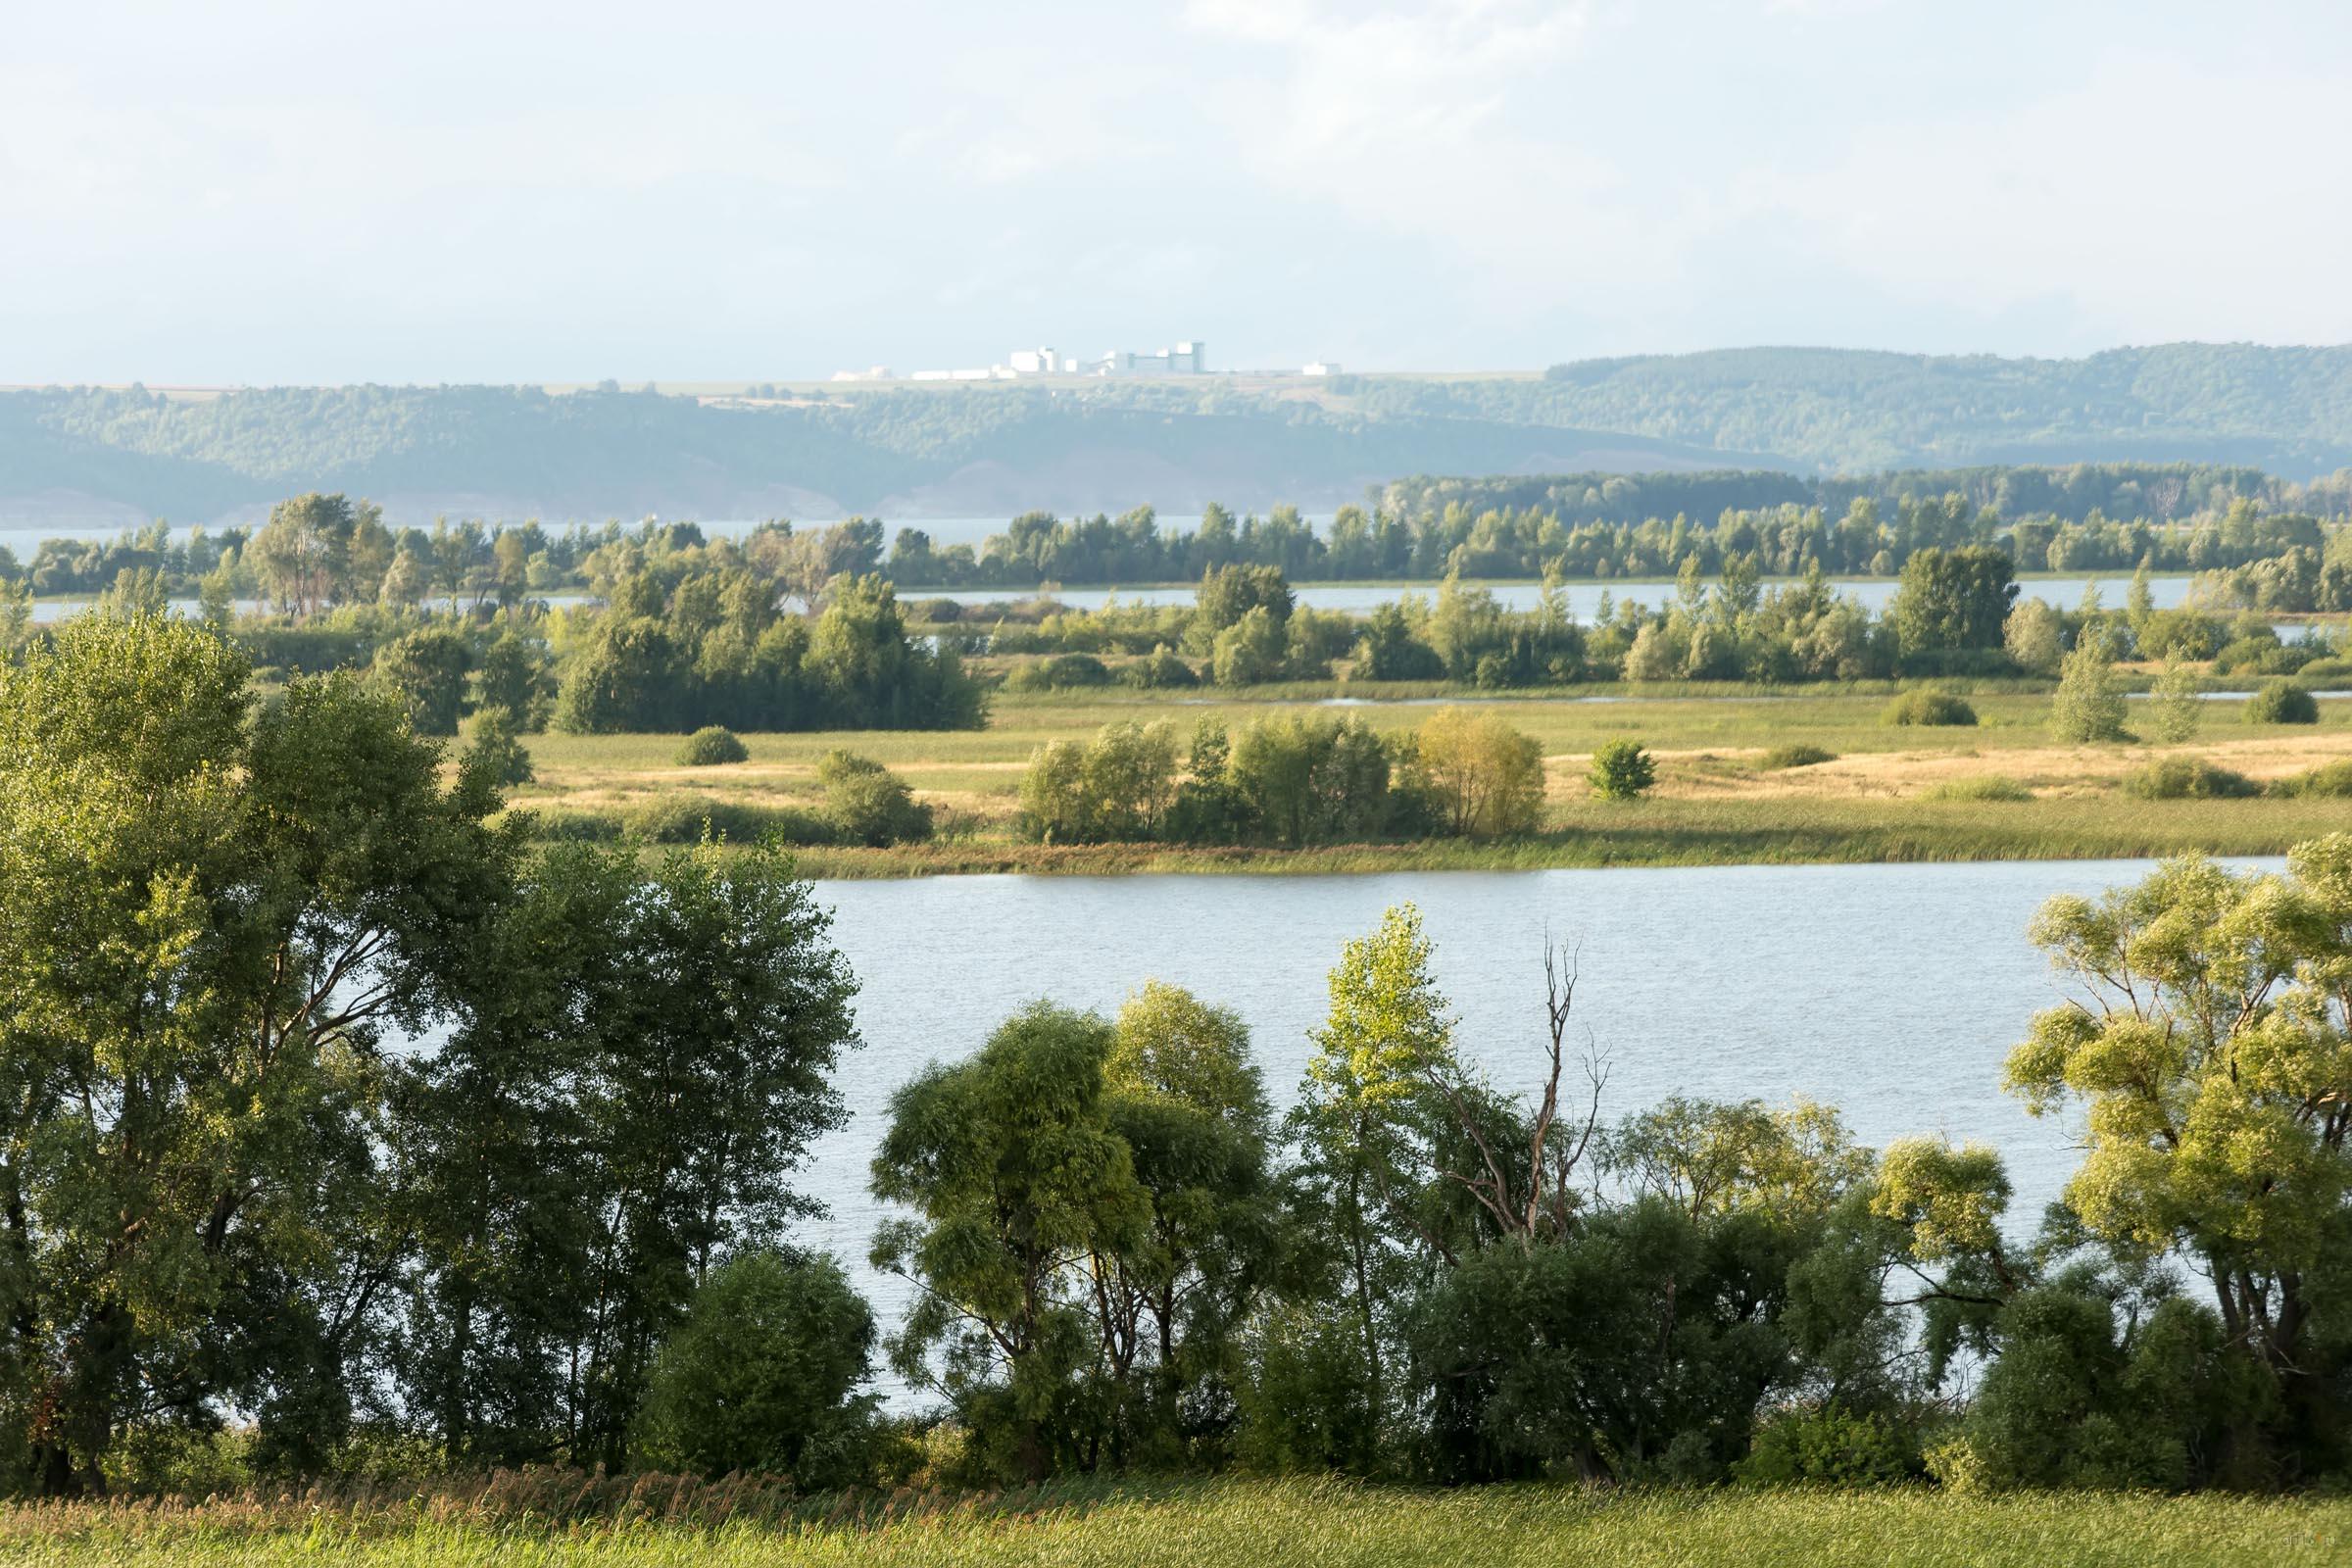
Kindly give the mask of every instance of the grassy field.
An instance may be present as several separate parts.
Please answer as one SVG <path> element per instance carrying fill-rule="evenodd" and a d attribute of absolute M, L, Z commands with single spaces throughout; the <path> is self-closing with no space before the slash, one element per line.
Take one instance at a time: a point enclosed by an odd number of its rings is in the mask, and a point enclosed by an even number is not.
<path fill-rule="evenodd" d="M 1606 700 L 1513 697 L 1494 705 L 1544 750 L 1547 781 L 1544 831 L 1523 842 L 1348 846 L 1298 852 L 1195 849 L 1141 845 L 1050 848 L 1018 842 L 1013 830 L 1020 778 L 1032 753 L 1049 739 L 1086 739 L 1107 722 L 1168 720 L 1184 739 L 1205 717 L 1234 726 L 1299 701 L 1001 693 L 986 730 L 746 735 L 750 760 L 721 767 L 679 767 L 676 735 L 531 736 L 537 782 L 515 792 L 514 804 L 551 819 L 581 813 L 618 818 L 667 794 L 758 808 L 816 806 L 815 759 L 839 745 L 886 762 L 936 808 L 946 831 L 935 845 L 887 851 L 809 849 L 801 858 L 811 874 L 860 876 L 1004 871 L 1108 873 L 1144 870 L 1280 871 L 2131 857 L 2199 848 L 2230 854 L 2266 854 L 2352 821 L 2352 805 L 2325 798 L 2139 801 L 2122 792 L 2124 776 L 2166 755 L 2198 756 L 2265 782 L 2352 757 L 2352 701 L 2327 700 L 2318 726 L 2248 725 L 2240 702 L 2213 702 L 2196 739 L 2184 745 L 2070 746 L 2051 736 L 2047 695 L 2014 690 L 1974 693 L 1978 727 L 1927 728 L 1883 725 L 1884 689 L 1795 695 L 1609 693 Z M 1582 782 L 1592 750 L 1616 736 L 1638 737 L 1659 759 L 1660 782 L 1652 798 L 1629 806 L 1593 801 Z M 1339 709 L 1381 730 L 1410 728 L 1429 717 L 1430 705 L 1396 701 Z M 1759 765 L 1767 750 L 1796 742 L 1835 753 L 1831 762 L 1780 770 Z"/>
<path fill-rule="evenodd" d="M 1266 1568 L 1273 1564 L 1376 1565 L 1533 1564 L 1629 1568 L 1802 1563 L 1808 1568 L 1987 1567 L 2338 1566 L 2352 1556 L 2352 1502 L 2218 1496 L 2083 1495 L 1954 1496 L 1928 1491 L 1789 1494 L 1591 1492 L 1538 1484 L 1434 1493 L 1316 1482 L 1214 1483 L 1001 1498 L 978 1508 L 903 1497 L 863 1518 L 716 1526 L 596 1523 L 563 1530 L 395 1507 L 367 1512 L 220 1503 L 178 1508 L 29 1506 L 0 1514 L 0 1560 L 32 1568 L 166 1563 L 192 1568 L 257 1568 L 323 1562 L 404 1568 L 532 1568 L 565 1563 L 637 1568 L 748 1568 L 755 1564 L 895 1565 L 1181 1565 L 1185 1568 Z"/>

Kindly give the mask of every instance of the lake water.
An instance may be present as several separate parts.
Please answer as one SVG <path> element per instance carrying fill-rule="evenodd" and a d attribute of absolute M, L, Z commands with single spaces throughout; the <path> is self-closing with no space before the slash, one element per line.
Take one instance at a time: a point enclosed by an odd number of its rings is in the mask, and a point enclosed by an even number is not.
<path fill-rule="evenodd" d="M 1289 1105 L 1327 1003 L 1326 977 L 1345 940 L 1370 931 L 1390 904 L 1416 902 L 1437 948 L 1435 971 L 1459 1015 L 1462 1047 L 1505 1088 L 1533 1088 L 1541 1065 L 1545 933 L 1583 945 L 1574 1023 L 1612 1062 L 1603 1114 L 1615 1120 L 1675 1094 L 1782 1103 L 1800 1095 L 1838 1105 L 1860 1140 L 1875 1146 L 1911 1132 L 1983 1140 L 2004 1152 L 2016 1190 L 2011 1228 L 2030 1232 L 2076 1163 L 2073 1126 L 2032 1117 L 1999 1088 L 2002 1058 L 2035 1014 L 2067 994 L 2024 933 L 2035 907 L 2055 893 L 2092 894 L 2145 874 L 2148 861 L 2047 862 L 1478 872 L 1340 876 L 960 877 L 819 884 L 818 897 L 837 913 L 833 936 L 863 983 L 857 1008 L 865 1045 L 847 1059 L 840 1081 L 853 1120 L 817 1145 L 799 1184 L 832 1209 L 801 1238 L 842 1255 L 888 1324 L 905 1311 L 905 1285 L 870 1273 L 863 1261 L 881 1207 L 865 1194 L 867 1164 L 886 1120 L 888 1095 L 928 1062 L 969 1055 L 1004 1016 L 1034 997 L 1109 1012 L 1147 978 L 1165 979 L 1241 1012 L 1277 1106 Z"/>

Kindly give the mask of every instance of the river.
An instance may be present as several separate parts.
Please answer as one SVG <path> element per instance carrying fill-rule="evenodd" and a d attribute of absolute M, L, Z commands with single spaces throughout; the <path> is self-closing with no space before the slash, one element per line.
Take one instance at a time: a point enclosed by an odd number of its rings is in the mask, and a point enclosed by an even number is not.
<path fill-rule="evenodd" d="M 865 1046 L 849 1056 L 839 1080 L 853 1119 L 816 1145 L 799 1185 L 832 1209 L 800 1238 L 842 1255 L 887 1324 L 904 1312 L 906 1286 L 871 1274 L 863 1260 L 881 1207 L 866 1195 L 866 1166 L 886 1122 L 889 1094 L 929 1061 L 963 1058 L 1018 1004 L 1038 997 L 1107 1012 L 1148 977 L 1170 981 L 1241 1012 L 1277 1106 L 1290 1103 L 1327 1002 L 1326 977 L 1346 939 L 1370 931 L 1390 904 L 1417 903 L 1436 947 L 1435 972 L 1458 1013 L 1462 1047 L 1506 1089 L 1535 1085 L 1544 1027 L 1542 957 L 1546 935 L 1582 944 L 1574 1024 L 1610 1061 L 1603 1114 L 1617 1119 L 1675 1094 L 1783 1103 L 1799 1095 L 1836 1104 L 1866 1144 L 1921 1132 L 1986 1141 L 2005 1154 L 2016 1189 L 2010 1228 L 2029 1232 L 2076 1164 L 2075 1129 L 2062 1119 L 2034 1119 L 1999 1088 L 2002 1059 L 2035 1014 L 2067 994 L 2025 933 L 2030 916 L 2052 894 L 2093 894 L 2145 874 L 2147 861 L 2048 861 L 1823 866 L 1752 866 L 1329 876 L 952 877 L 819 884 L 818 898 L 835 911 L 834 938 L 862 982 L 857 1009 Z"/>

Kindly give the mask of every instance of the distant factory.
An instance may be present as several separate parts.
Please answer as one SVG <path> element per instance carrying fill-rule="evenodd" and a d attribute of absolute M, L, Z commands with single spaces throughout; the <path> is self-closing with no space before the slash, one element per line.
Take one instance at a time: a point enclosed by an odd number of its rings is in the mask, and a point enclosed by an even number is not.
<path fill-rule="evenodd" d="M 1184 376 L 1209 374 L 1204 342 L 1196 339 L 1181 341 L 1159 351 L 1112 350 L 1094 357 L 1063 353 L 1050 346 L 1011 350 L 1004 362 L 981 368 L 914 370 L 906 378 L 920 382 L 984 382 L 1057 377 Z M 831 377 L 836 381 L 891 380 L 900 378 L 886 367 L 877 366 L 864 370 L 840 370 Z M 1296 370 L 1243 372 L 1256 374 L 1294 374 L 1322 378 L 1340 373 L 1338 365 L 1317 361 Z"/>
<path fill-rule="evenodd" d="M 1154 353 L 1114 349 L 1095 358 L 1062 353 L 1050 346 L 1013 350 L 1004 362 L 983 368 L 911 371 L 911 379 L 919 381 L 987 381 L 1052 376 L 1175 375 L 1201 374 L 1207 371 L 1204 342 L 1190 339 Z M 836 380 L 868 378 L 858 372 L 838 372 Z"/>

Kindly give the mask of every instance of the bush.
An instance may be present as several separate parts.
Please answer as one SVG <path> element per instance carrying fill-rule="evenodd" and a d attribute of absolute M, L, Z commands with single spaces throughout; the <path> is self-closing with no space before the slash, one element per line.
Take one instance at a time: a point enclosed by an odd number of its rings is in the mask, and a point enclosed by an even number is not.
<path fill-rule="evenodd" d="M 1810 766 L 1836 760 L 1838 755 L 1818 747 L 1804 744 L 1795 744 L 1776 747 L 1763 754 L 1756 764 L 1759 770 L 1779 770 Z"/>
<path fill-rule="evenodd" d="M 1785 1488 L 1797 1485 L 1871 1486 L 1900 1481 L 1920 1474 L 1923 1462 L 1915 1436 L 1885 1416 L 1850 1412 L 1834 1405 L 1781 1412 L 1761 1420 L 1752 1438 L 1749 1453 L 1733 1465 L 1735 1477 L 1744 1485 Z"/>
<path fill-rule="evenodd" d="M 1190 663 L 1165 644 L 1160 644 L 1149 655 L 1122 670 L 1122 678 L 1129 684 L 1145 689 L 1182 689 L 1197 686 L 1200 678 Z"/>
<path fill-rule="evenodd" d="M 2028 802 L 2035 799 L 2031 790 L 2014 779 L 1995 775 L 1985 775 L 1944 781 L 1927 791 L 1924 798 L 1936 801 L 1961 802 Z"/>
<path fill-rule="evenodd" d="M 817 762 L 816 777 L 824 793 L 824 814 L 835 831 L 848 843 L 879 848 L 901 843 L 927 841 L 933 828 L 931 808 L 914 801 L 906 783 L 877 762 L 837 748 L 827 752 Z"/>
<path fill-rule="evenodd" d="M 1881 723 L 1891 726 L 1960 727 L 1978 725 L 1978 715 L 1968 703 L 1951 694 L 1924 689 L 1907 692 L 1897 697 L 1881 713 Z"/>
<path fill-rule="evenodd" d="M 1646 792 L 1656 782 L 1654 761 L 1640 743 L 1629 738 L 1606 742 L 1594 752 L 1588 777 L 1592 793 L 1599 798 L 1614 800 L 1634 800 Z"/>
<path fill-rule="evenodd" d="M 2161 760 L 2126 777 L 2121 785 L 2127 795 L 2146 800 L 2245 798 L 2261 793 L 2261 787 L 2244 775 L 2195 758 L 2176 757 Z"/>
<path fill-rule="evenodd" d="M 2304 664 L 2298 674 L 2305 683 L 2331 682 L 2352 679 L 2352 659 L 2328 657 Z"/>
<path fill-rule="evenodd" d="M 2272 787 L 2274 793 L 2287 797 L 2304 796 L 2327 798 L 2352 798 L 2352 759 L 2323 765 L 2297 777 L 2278 780 Z"/>
<path fill-rule="evenodd" d="M 683 791 L 661 793 L 629 809 L 621 819 L 626 833 L 655 844 L 691 844 L 700 842 L 708 833 L 737 843 L 750 843 L 773 835 L 792 845 L 822 845 L 837 842 L 838 836 L 831 825 L 809 811 L 789 808 L 761 808 Z"/>
<path fill-rule="evenodd" d="M 674 757 L 675 764 L 682 766 L 710 766 L 743 762 L 749 759 L 748 749 L 732 731 L 721 725 L 710 725 L 696 731 L 683 742 Z"/>
<path fill-rule="evenodd" d="M 2318 703 L 2309 690 L 2296 685 L 2281 682 L 2268 686 L 2254 696 L 2245 706 L 2245 719 L 2251 723 L 2278 724 L 2316 724 L 2319 718 Z"/>
<path fill-rule="evenodd" d="M 870 1375 L 875 1327 L 871 1310 L 830 1256 L 804 1260 L 761 1250 L 736 1256 L 710 1275 L 653 1362 L 637 1426 L 638 1447 L 654 1466 L 715 1478 L 731 1471 L 787 1474 L 804 1490 L 836 1490 L 867 1480 L 876 1446 L 875 1395 L 855 1392 Z"/>
<path fill-rule="evenodd" d="M 610 812 L 564 810 L 531 812 L 534 836 L 544 842 L 611 843 L 623 837 L 627 829 L 621 816 Z"/>
<path fill-rule="evenodd" d="M 1085 653 L 1066 653 L 1024 663 L 1007 677 L 1006 685 L 1011 690 L 1028 692 L 1095 688 L 1112 684 L 1112 673 L 1100 658 Z"/>

